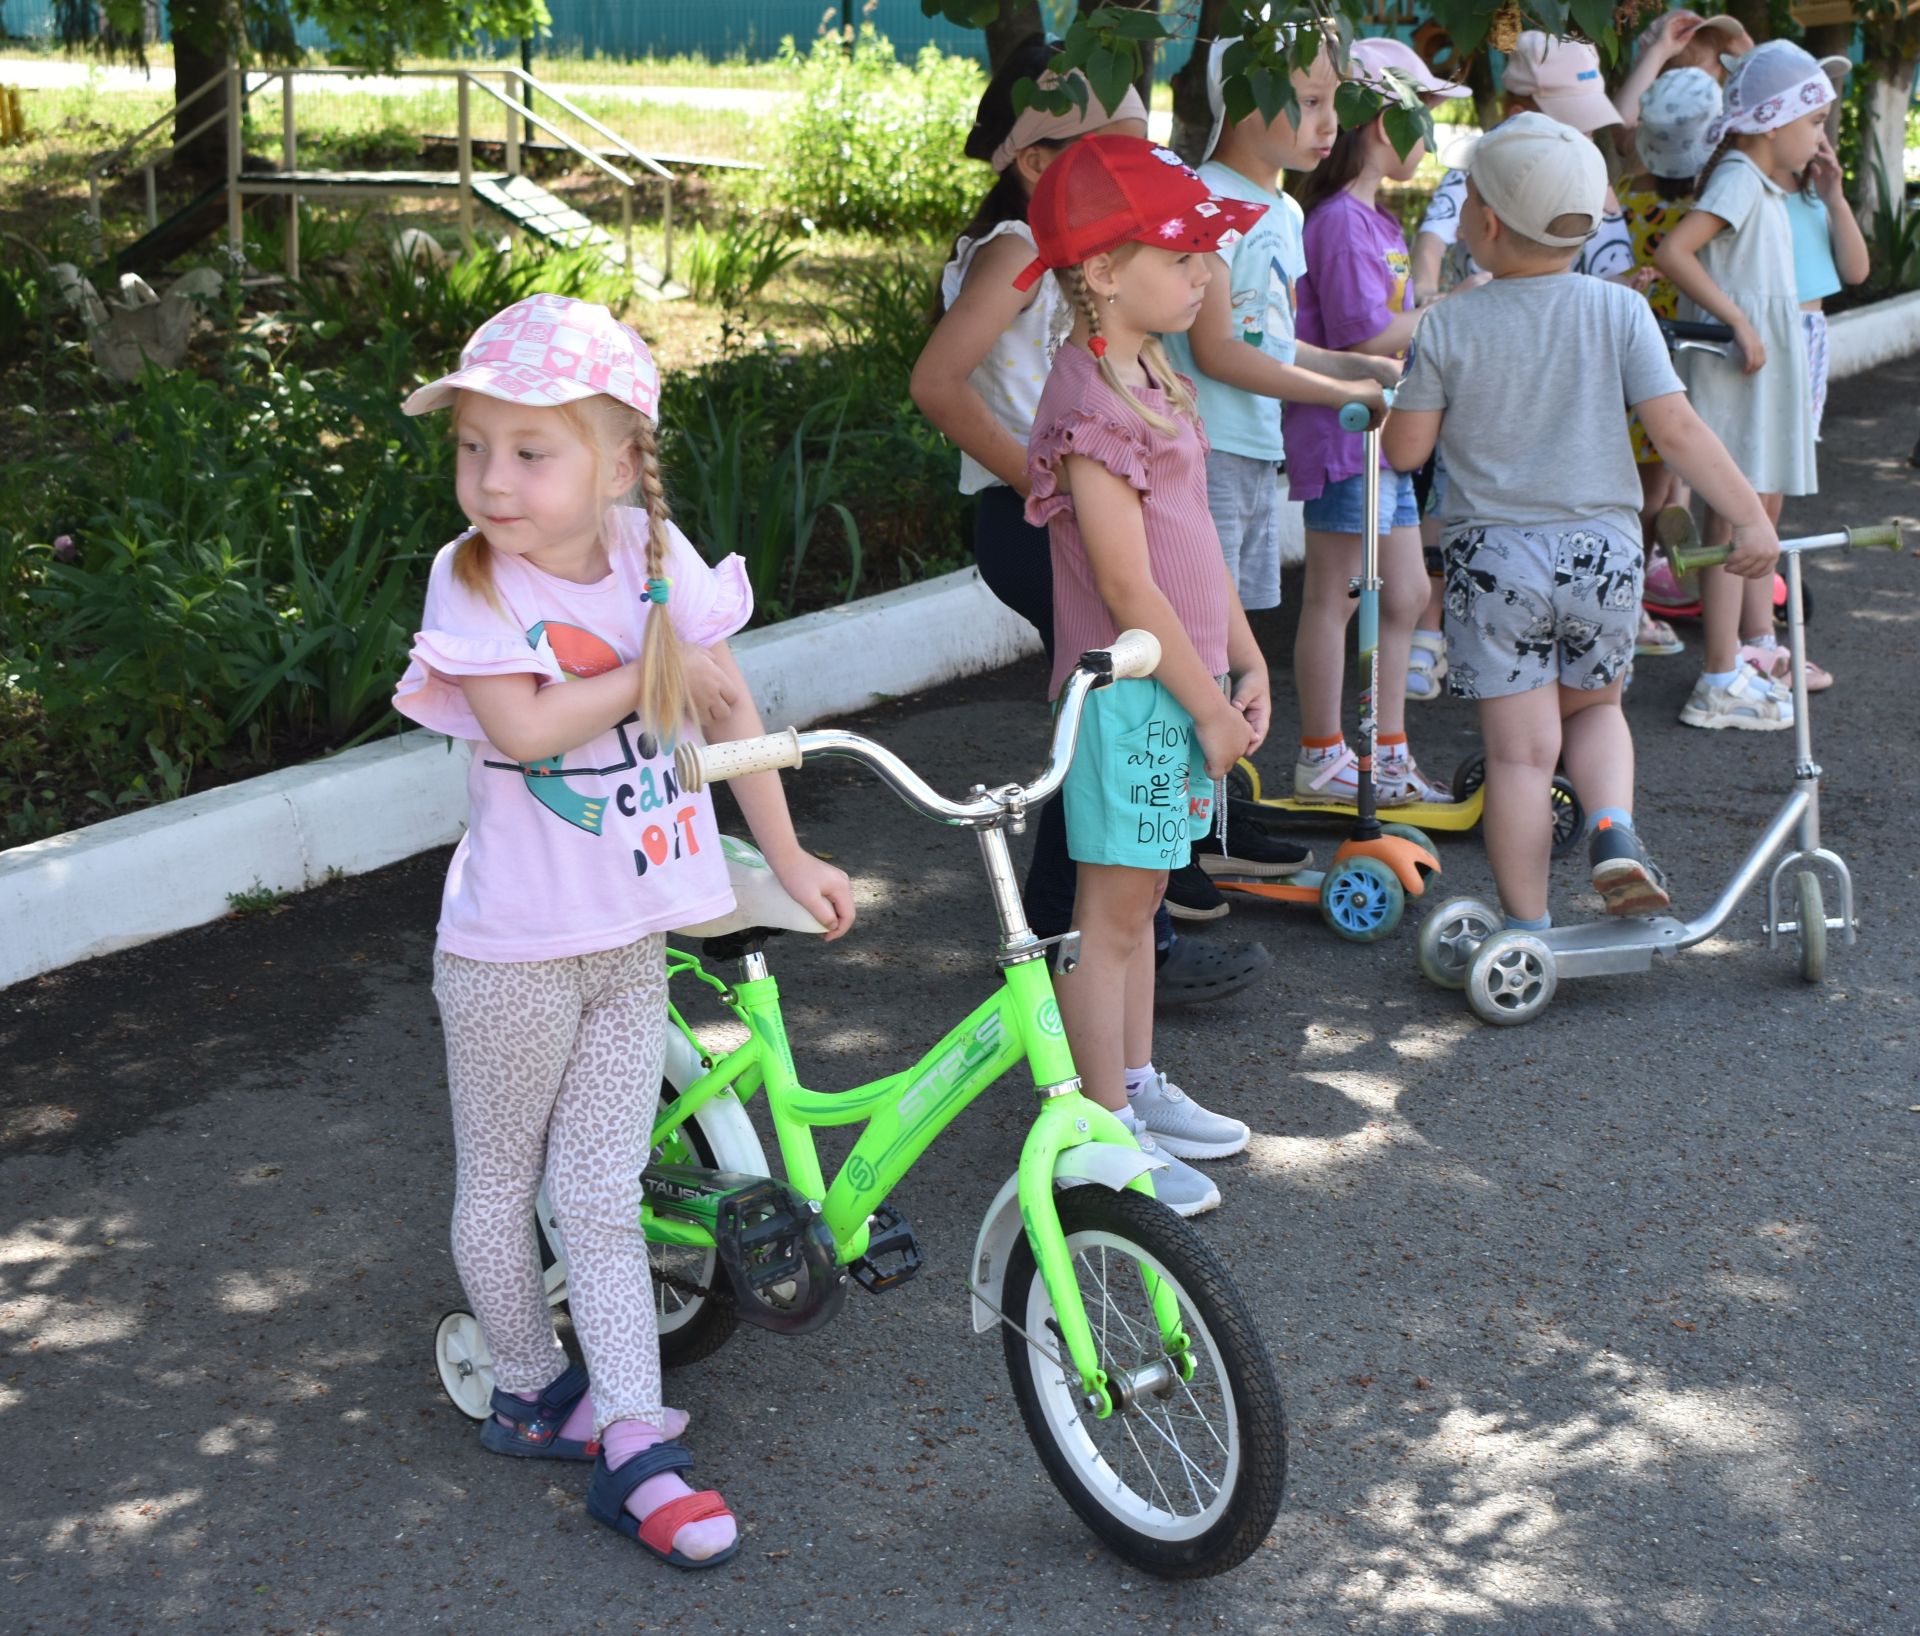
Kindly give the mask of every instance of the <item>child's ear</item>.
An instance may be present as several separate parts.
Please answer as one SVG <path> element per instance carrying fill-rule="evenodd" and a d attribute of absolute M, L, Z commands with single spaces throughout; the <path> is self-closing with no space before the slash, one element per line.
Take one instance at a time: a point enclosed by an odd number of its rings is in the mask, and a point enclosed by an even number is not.
<path fill-rule="evenodd" d="M 1110 252 L 1103 252 L 1087 260 L 1082 266 L 1082 275 L 1089 290 L 1102 300 L 1116 292 L 1118 280 L 1114 258 Z"/>
<path fill-rule="evenodd" d="M 612 463 L 608 476 L 609 498 L 616 499 L 628 494 L 638 481 L 640 469 L 638 452 L 634 444 L 627 442 Z"/>

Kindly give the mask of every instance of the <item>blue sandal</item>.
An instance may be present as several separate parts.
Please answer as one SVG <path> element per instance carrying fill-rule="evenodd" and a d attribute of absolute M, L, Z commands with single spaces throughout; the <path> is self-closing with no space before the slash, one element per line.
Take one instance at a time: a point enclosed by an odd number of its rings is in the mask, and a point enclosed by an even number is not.
<path fill-rule="evenodd" d="M 480 1442 L 490 1452 L 516 1457 L 585 1461 L 596 1459 L 600 1448 L 597 1439 L 582 1440 L 564 1439 L 558 1435 L 567 1418 L 589 1389 L 588 1371 L 584 1365 L 575 1361 L 532 1402 L 497 1388 L 492 1392 L 491 1413 L 481 1428 Z M 513 1424 L 504 1426 L 496 1415 L 504 1417 Z"/>
<path fill-rule="evenodd" d="M 596 1463 L 587 1494 L 587 1510 L 594 1519 L 634 1540 L 658 1560 L 685 1571 L 713 1568 L 731 1559 L 739 1549 L 739 1540 L 711 1557 L 696 1560 L 672 1547 L 679 1529 L 693 1522 L 733 1515 L 717 1491 L 700 1491 L 665 1503 L 640 1522 L 625 1507 L 625 1502 L 637 1487 L 654 1476 L 689 1469 L 694 1463 L 692 1454 L 679 1442 L 668 1439 L 639 1452 L 617 1468 L 609 1468 L 603 1451 Z"/>

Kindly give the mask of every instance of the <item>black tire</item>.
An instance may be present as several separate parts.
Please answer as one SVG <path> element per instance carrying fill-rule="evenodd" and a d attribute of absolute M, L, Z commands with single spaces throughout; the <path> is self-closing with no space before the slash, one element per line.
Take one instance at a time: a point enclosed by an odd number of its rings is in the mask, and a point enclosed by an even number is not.
<path fill-rule="evenodd" d="M 655 1294 L 662 1368 L 675 1369 L 690 1366 L 714 1354 L 733 1334 L 739 1323 L 738 1310 L 728 1294 L 708 1298 L 688 1297 L 655 1280 Z M 649 1245 L 650 1259 L 656 1270 L 664 1264 L 682 1276 L 708 1287 L 724 1289 L 725 1275 L 711 1250 L 703 1256 L 689 1250 Z M 685 1152 L 656 1151 L 655 1158 L 715 1167 L 714 1151 L 696 1115 L 675 1134 L 683 1136 Z M 662 1081 L 662 1105 L 667 1106 L 678 1092 L 670 1083 Z"/>
<path fill-rule="evenodd" d="M 1456 770 L 1450 785 L 1452 799 L 1456 802 L 1465 801 L 1485 782 L 1485 757 L 1483 751 L 1473 751 L 1464 759 Z"/>
<path fill-rule="evenodd" d="M 1215 1252 L 1185 1221 L 1143 1194 L 1087 1184 L 1057 1195 L 1059 1213 L 1077 1271 L 1097 1254 L 1103 1267 L 1115 1252 L 1146 1261 L 1172 1286 L 1193 1344 L 1195 1374 L 1156 1393 L 1148 1387 L 1129 1405 L 1124 1396 L 1104 1422 L 1080 1412 L 1077 1376 L 1069 1381 L 1050 1357 L 1007 1324 L 1001 1332 L 1011 1384 L 1029 1434 L 1051 1479 L 1084 1523 L 1127 1563 L 1165 1578 L 1203 1578 L 1232 1569 L 1261 1546 L 1278 1515 L 1286 1472 L 1286 1423 L 1274 1366 L 1244 1300 Z M 1132 1351 L 1128 1341 L 1159 1335 L 1138 1278 L 1123 1271 L 1083 1285 L 1083 1299 L 1100 1290 L 1131 1297 L 1131 1304 L 1108 1302 L 1136 1320 L 1102 1323 L 1099 1311 L 1090 1310 L 1095 1335 L 1109 1349 L 1100 1361 L 1112 1380 L 1160 1358 L 1157 1344 Z M 1049 1298 L 1024 1235 L 1012 1251 L 1003 1293 L 1005 1312 L 1049 1351 L 1061 1351 Z M 1162 1483 L 1142 1450 L 1137 1425 L 1171 1445 L 1171 1421 L 1161 1402 L 1183 1401 L 1187 1420 L 1219 1413 L 1208 1429 L 1214 1448 L 1197 1442 L 1185 1460 L 1177 1496 Z M 1184 1517 L 1177 1511 L 1203 1467 L 1213 1498 Z M 1127 1485 L 1141 1471 L 1169 1508 Z"/>
<path fill-rule="evenodd" d="M 1229 768 L 1225 779 L 1226 793 L 1229 801 L 1251 803 L 1256 800 L 1254 780 L 1249 770 L 1249 764 L 1239 759 Z"/>
<path fill-rule="evenodd" d="M 1586 815 L 1572 784 L 1564 775 L 1556 774 L 1552 780 L 1551 799 L 1553 809 L 1552 856 L 1557 859 L 1575 850 L 1585 833 Z"/>

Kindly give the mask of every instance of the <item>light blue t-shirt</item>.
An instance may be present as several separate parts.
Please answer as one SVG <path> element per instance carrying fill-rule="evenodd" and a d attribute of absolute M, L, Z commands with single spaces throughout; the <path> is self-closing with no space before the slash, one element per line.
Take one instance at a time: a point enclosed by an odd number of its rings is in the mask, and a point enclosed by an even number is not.
<path fill-rule="evenodd" d="M 1801 302 L 1824 299 L 1839 292 L 1843 286 L 1832 253 L 1828 208 L 1824 201 L 1796 189 L 1786 193 L 1787 212 L 1792 231 L 1796 299 Z"/>
<path fill-rule="evenodd" d="M 1301 209 L 1289 196 L 1268 191 L 1217 160 L 1199 166 L 1198 176 L 1219 196 L 1267 205 L 1268 210 L 1225 254 L 1233 318 L 1242 339 L 1278 362 L 1293 363 L 1295 356 L 1295 285 L 1306 270 Z M 1280 400 L 1243 391 L 1206 376 L 1195 363 L 1187 333 L 1164 337 L 1171 362 L 1194 381 L 1202 421 L 1212 448 L 1250 458 L 1277 462 L 1284 458 Z"/>

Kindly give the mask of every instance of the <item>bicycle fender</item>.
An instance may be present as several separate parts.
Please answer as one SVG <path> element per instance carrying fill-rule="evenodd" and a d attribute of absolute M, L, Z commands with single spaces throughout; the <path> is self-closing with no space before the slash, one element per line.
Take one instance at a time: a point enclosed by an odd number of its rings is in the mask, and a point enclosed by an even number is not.
<path fill-rule="evenodd" d="M 993 1308 L 1001 1306 L 1005 1273 L 1011 1253 L 1023 1230 L 1019 1212 L 1017 1174 L 1007 1179 L 989 1206 L 978 1233 L 971 1269 L 974 1294 L 971 1301 L 973 1327 L 976 1333 L 988 1332 L 1001 1321 Z M 1098 1183 L 1119 1192 L 1140 1175 L 1165 1167 L 1165 1162 L 1138 1151 L 1100 1142 L 1088 1142 L 1063 1150 L 1054 1161 L 1055 1188 Z"/>
<path fill-rule="evenodd" d="M 739 1099 L 728 1090 L 710 1098 L 693 1118 L 712 1147 L 717 1169 L 762 1177 L 771 1174 L 758 1134 Z M 664 1063 L 664 1078 L 677 1092 L 694 1083 L 705 1071 L 693 1044 L 676 1028 L 669 1028 Z"/>

